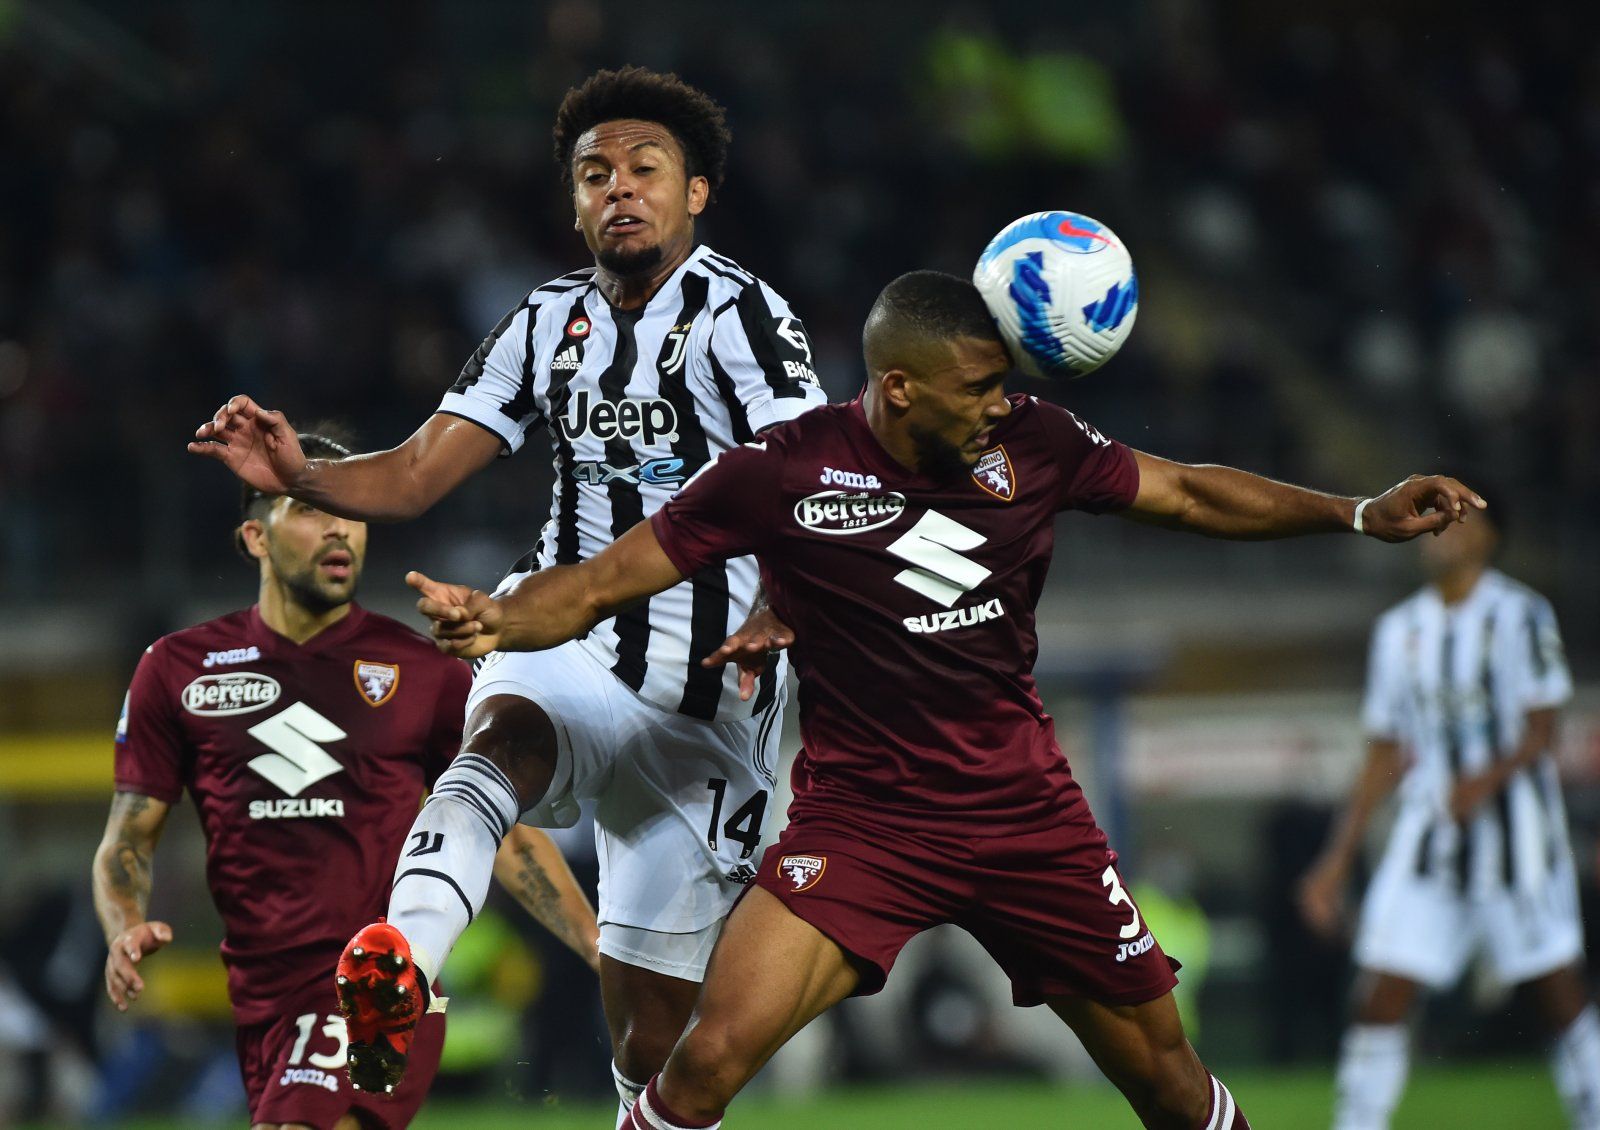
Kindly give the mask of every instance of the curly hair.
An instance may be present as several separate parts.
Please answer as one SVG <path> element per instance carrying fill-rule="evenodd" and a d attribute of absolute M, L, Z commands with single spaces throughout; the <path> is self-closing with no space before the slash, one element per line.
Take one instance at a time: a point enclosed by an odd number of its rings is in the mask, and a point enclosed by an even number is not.
<path fill-rule="evenodd" d="M 554 157 L 570 192 L 575 188 L 571 166 L 573 150 L 581 135 L 601 122 L 634 119 L 659 123 L 673 135 L 684 151 L 687 177 L 705 176 L 714 197 L 724 178 L 731 134 L 726 124 L 724 108 L 701 91 L 681 80 L 676 74 L 656 72 L 643 67 L 626 66 L 619 69 L 599 71 L 566 93 L 558 110 L 553 131 Z"/>

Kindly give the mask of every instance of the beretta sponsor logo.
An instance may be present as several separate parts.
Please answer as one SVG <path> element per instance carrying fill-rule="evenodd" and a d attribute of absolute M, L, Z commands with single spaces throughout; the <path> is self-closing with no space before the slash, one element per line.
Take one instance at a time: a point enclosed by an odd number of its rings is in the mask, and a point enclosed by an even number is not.
<path fill-rule="evenodd" d="M 183 705 L 191 714 L 222 716 L 246 713 L 265 708 L 278 700 L 281 692 L 280 684 L 273 677 L 253 672 L 234 672 L 201 676 L 185 687 L 181 695 Z"/>
<path fill-rule="evenodd" d="M 898 492 L 876 495 L 838 491 L 824 491 L 806 497 L 797 502 L 794 509 L 795 520 L 804 528 L 828 535 L 854 534 L 888 525 L 900 517 L 906 505 L 905 496 Z"/>

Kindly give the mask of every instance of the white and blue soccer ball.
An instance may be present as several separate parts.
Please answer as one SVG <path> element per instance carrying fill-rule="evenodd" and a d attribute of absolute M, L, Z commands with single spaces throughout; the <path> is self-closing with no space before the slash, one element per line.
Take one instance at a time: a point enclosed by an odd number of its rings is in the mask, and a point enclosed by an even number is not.
<path fill-rule="evenodd" d="M 1131 332 L 1138 308 L 1138 283 L 1127 248 L 1106 225 L 1086 216 L 1068 211 L 1049 211 L 1030 214 L 1011 223 L 990 241 L 974 268 L 973 279 L 998 327 L 1018 369 L 1033 376 L 1076 377 L 1092 372 L 1116 354 Z"/>

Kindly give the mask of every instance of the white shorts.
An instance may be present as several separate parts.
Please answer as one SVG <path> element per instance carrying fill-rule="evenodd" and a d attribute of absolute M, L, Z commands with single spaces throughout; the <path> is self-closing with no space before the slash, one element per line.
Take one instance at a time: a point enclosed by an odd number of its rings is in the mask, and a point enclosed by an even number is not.
<path fill-rule="evenodd" d="M 522 814 L 523 823 L 544 827 L 570 827 L 579 817 L 579 800 L 595 799 L 596 844 L 600 871 L 598 917 L 603 928 L 614 925 L 667 934 L 697 934 L 721 921 L 759 865 L 775 785 L 784 693 L 753 718 L 723 723 L 703 721 L 662 709 L 635 694 L 596 659 L 579 640 L 542 652 L 494 653 L 478 668 L 467 709 L 491 695 L 514 694 L 537 703 L 550 717 L 558 738 L 558 765 L 550 788 L 542 802 Z M 683 964 L 685 939 L 661 941 L 661 961 Z M 617 948 L 640 952 L 637 963 L 649 967 L 651 959 L 635 938 Z"/>
<path fill-rule="evenodd" d="M 1482 952 L 1498 981 L 1514 986 L 1549 974 L 1580 959 L 1584 949 L 1575 872 L 1570 854 L 1562 855 L 1542 885 L 1531 892 L 1513 888 L 1472 895 L 1462 894 L 1455 873 L 1419 875 L 1416 870 L 1416 849 L 1412 837 L 1395 835 L 1366 893 L 1354 951 L 1355 964 L 1364 969 L 1395 974 L 1439 990 L 1455 985 L 1474 956 Z"/>

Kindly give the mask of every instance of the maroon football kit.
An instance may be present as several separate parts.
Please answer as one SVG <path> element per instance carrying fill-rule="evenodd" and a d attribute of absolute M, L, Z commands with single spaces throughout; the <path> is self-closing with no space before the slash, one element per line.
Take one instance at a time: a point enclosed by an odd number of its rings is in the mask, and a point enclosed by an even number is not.
<path fill-rule="evenodd" d="M 412 1117 L 434 1075 L 443 1039 L 443 1015 L 431 1014 L 423 1023 L 405 1082 L 391 1098 L 353 1092 L 344 1071 L 345 1043 L 333 987 L 333 969 L 347 938 L 385 911 L 393 869 L 424 794 L 458 751 L 470 674 L 468 665 L 439 653 L 427 638 L 395 621 L 353 605 L 342 620 L 300 645 L 269 629 L 254 607 L 164 637 L 147 650 L 135 674 L 117 733 L 115 787 L 175 805 L 186 789 L 196 805 L 207 845 L 207 879 L 226 931 L 222 950 L 253 1121 L 331 1126 L 342 1111 L 358 1106 L 383 1125 L 400 1128 Z"/>
<path fill-rule="evenodd" d="M 1008 973 L 1019 1005 L 1070 994 L 1108 1003 L 1136 1003 L 1159 997 L 1175 985 L 1174 968 L 1144 925 L 1061 749 L 1032 677 L 1038 648 L 1034 614 L 1053 551 L 1055 514 L 1070 508 L 1101 514 L 1130 506 L 1139 488 L 1134 454 L 1062 408 L 1016 395 L 972 472 L 940 481 L 908 470 L 891 457 L 869 429 L 862 402 L 817 409 L 720 456 L 651 519 L 664 551 L 685 576 L 728 557 L 755 554 L 773 611 L 794 629 L 803 748 L 794 766 L 790 825 L 764 859 L 757 882 L 870 967 L 858 992 L 876 992 L 903 945 L 920 930 L 951 922 L 970 931 Z"/>

